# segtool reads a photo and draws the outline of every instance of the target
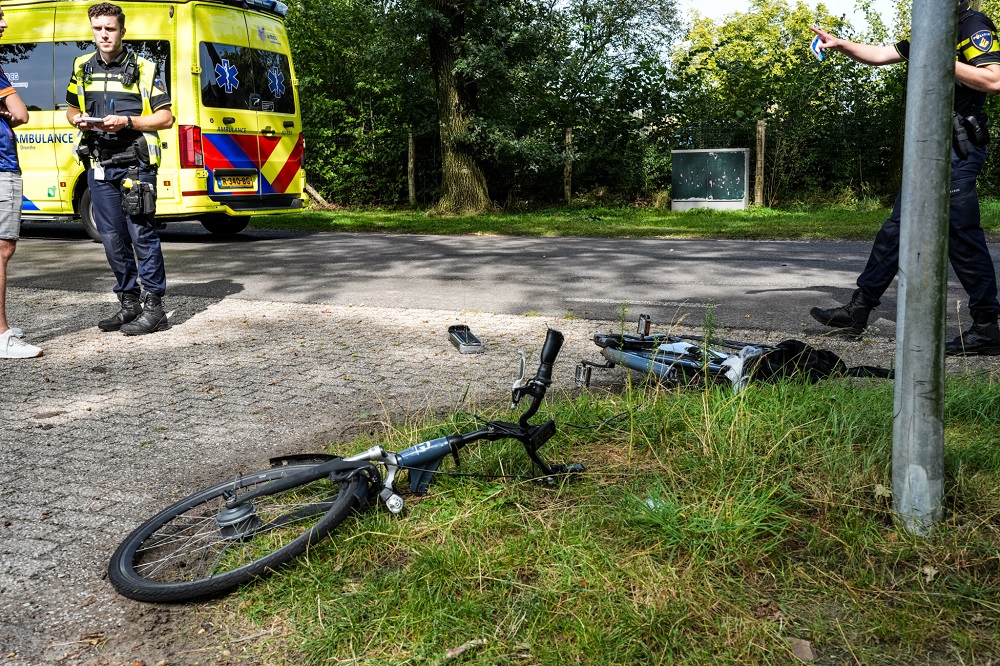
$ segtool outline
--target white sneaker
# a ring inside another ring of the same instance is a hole
[[[0,359],[27,358],[34,358],[42,355],[43,349],[25,342],[16,334],[16,329],[10,329],[0,336]]]

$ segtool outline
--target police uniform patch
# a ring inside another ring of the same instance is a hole
[[[971,41],[976,48],[984,53],[989,52],[993,44],[994,37],[992,32],[988,30],[983,30],[976,33],[971,37]]]
[[[154,88],[164,93],[167,93],[166,87],[162,79],[158,75],[154,80],[153,84]]]

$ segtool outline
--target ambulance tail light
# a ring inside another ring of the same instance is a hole
[[[295,150],[295,153],[299,156],[300,164],[300,168],[305,168],[305,144],[304,135],[300,132],[298,139]]]
[[[179,148],[180,164],[181,168],[204,168],[204,157],[201,128],[197,126],[181,125],[178,126],[179,138]]]

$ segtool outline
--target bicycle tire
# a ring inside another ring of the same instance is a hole
[[[108,576],[115,589],[125,597],[142,602],[174,603],[218,596],[263,575],[268,574],[302,553],[341,523],[356,505],[358,485],[368,481],[359,475],[335,481],[326,477],[277,493],[258,496],[243,506],[252,506],[252,513],[243,516],[223,515],[224,506],[234,493],[238,496],[265,483],[311,467],[316,464],[293,464],[268,469],[221,483],[191,495],[165,509],[139,526],[118,546],[109,563]]]

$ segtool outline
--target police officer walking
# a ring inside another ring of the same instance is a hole
[[[156,131],[170,128],[173,123],[170,97],[153,61],[140,56],[124,47],[125,16],[120,6],[104,1],[88,9],[97,52],[76,58],[67,91],[67,120],[83,132],[76,151],[87,169],[95,223],[116,279],[114,290],[120,302],[119,312],[97,324],[102,331],[120,331],[127,335],[141,335],[164,330],[169,326],[162,302],[166,287],[164,261],[154,218],[157,168],[160,160],[160,143]]]
[[[968,0],[958,0],[959,20],[955,76],[956,82],[953,119],[954,137],[951,160],[949,243],[949,260],[968,295],[973,324],[970,329],[945,344],[945,353],[949,355],[1000,355],[1000,332],[996,274],[982,227],[976,181],[986,162],[989,120],[984,111],[986,95],[1000,93],[1000,45],[994,23],[981,12],[970,10]],[[898,194],[891,214],[877,234],[866,267],[857,280],[858,288],[847,305],[831,308],[812,308],[811,315],[821,323],[860,334],[866,328],[870,311],[876,307],[898,271],[901,199]],[[837,38],[819,29],[811,28],[820,38],[819,49],[837,51],[863,64],[884,65],[902,62],[908,59],[910,43],[906,39],[892,46],[864,45]]]

